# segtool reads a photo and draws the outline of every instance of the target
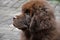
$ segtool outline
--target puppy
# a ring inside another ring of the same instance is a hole
[[[56,23],[53,9],[48,3],[46,0],[30,0],[29,2],[25,3],[22,7],[22,14],[18,16],[15,17],[17,18],[13,18],[13,25],[17,28],[23,31],[23,33],[21,35],[23,36],[24,34],[24,37],[20,39],[22,40],[60,40],[60,39],[58,39],[58,33],[56,29]]]

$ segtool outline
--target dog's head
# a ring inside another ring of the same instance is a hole
[[[43,20],[48,20],[46,19],[50,20],[55,18],[54,17],[53,11],[49,5],[47,5],[49,4],[44,1],[32,1],[25,3],[22,7],[22,15],[16,16],[16,18],[13,18],[14,23],[13,23],[17,28],[18,26],[18,28],[22,26],[21,24],[20,26],[20,22],[23,22],[24,24],[27,22],[26,18],[29,20],[31,20],[34,16],[35,14],[36,17],[35,18],[38,23],[38,26],[40,24],[39,21],[41,20],[42,21]],[[44,22],[43,24],[41,24],[43,27]],[[30,18],[31,19],[29,19],[29,18]],[[25,20],[25,23],[24,22]],[[46,21],[46,22],[47,22],[48,21]],[[31,24],[29,24],[29,25],[30,25]],[[27,24],[28,24],[28,23],[27,23]]]
[[[55,17],[54,17],[54,13],[52,7],[46,1],[42,1],[42,0],[39,1],[30,1],[30,2],[28,2],[22,6],[22,12],[27,15],[31,17],[31,19],[33,18],[33,21],[31,22],[31,29],[35,28],[36,30],[48,29],[52,27],[55,25]],[[35,28],[35,25],[34,22],[36,21],[36,23],[38,27]],[[34,26],[32,26],[33,24]],[[34,20],[36,20],[34,21]],[[35,16],[35,17],[34,17]]]

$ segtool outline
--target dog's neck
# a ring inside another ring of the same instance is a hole
[[[57,29],[53,28],[49,28],[51,29],[41,30],[31,34],[32,38],[30,39],[34,40],[49,40],[54,37],[55,34],[56,36],[56,31],[55,30]],[[44,39],[44,38],[45,38],[46,39]]]
[[[22,30],[24,33],[26,37],[26,38],[30,39],[31,35],[30,31],[28,30]]]

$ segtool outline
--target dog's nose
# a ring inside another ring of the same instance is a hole
[[[18,17],[14,16],[13,19],[16,19]]]

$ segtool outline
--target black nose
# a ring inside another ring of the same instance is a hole
[[[13,17],[13,19],[16,19],[16,17]]]
[[[15,19],[15,17],[12,18]]]

